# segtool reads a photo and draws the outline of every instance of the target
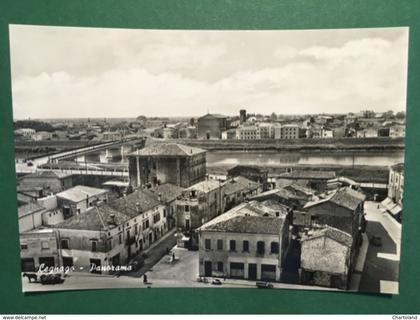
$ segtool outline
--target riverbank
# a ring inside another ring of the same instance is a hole
[[[404,150],[404,138],[375,137],[373,138],[340,138],[310,139],[270,140],[210,140],[188,139],[163,140],[160,142],[171,142],[183,144],[195,147],[199,147],[211,151],[215,151],[219,150],[224,151],[228,150],[235,151],[261,150],[288,151],[292,151],[305,152],[303,151],[313,152],[326,150],[330,151],[353,150],[389,151],[394,150]]]

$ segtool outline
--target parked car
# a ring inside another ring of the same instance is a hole
[[[144,266],[144,263],[145,259],[141,256],[134,258],[129,264],[130,267],[131,265],[131,271],[138,271],[140,268]]]
[[[62,277],[61,274],[48,274],[40,276],[40,280],[41,284],[45,285],[48,284],[60,284],[64,282],[65,281]]]
[[[257,288],[266,288],[270,289],[273,288],[273,284],[272,284],[268,282],[259,281],[257,282],[256,283]]]
[[[222,282],[218,279],[213,279],[212,284],[215,285],[222,285]]]
[[[372,237],[371,235],[370,242],[371,244],[378,247],[382,246],[382,238],[378,235],[373,235]]]

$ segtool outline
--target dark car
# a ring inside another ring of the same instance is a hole
[[[40,276],[40,280],[41,284],[45,285],[48,284],[60,284],[64,282],[65,281],[62,277],[61,274],[48,274]]]
[[[130,267],[131,265],[131,271],[137,271],[144,266],[144,261],[145,259],[141,256],[139,256],[132,260],[129,264]]]
[[[370,242],[371,244],[378,247],[382,246],[382,239],[381,237],[377,235],[373,235],[372,237],[371,235]]]
[[[259,281],[257,282],[256,283],[257,288],[264,288],[269,289],[273,288],[273,284],[272,284],[268,282]]]

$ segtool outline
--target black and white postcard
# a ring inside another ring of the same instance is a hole
[[[16,221],[19,231],[22,286],[24,292],[108,288],[186,287],[325,290],[395,294],[399,292],[400,248],[403,214],[404,164],[408,45],[408,28],[232,31],[221,30],[144,30],[18,25],[10,25],[10,37],[17,196]]]

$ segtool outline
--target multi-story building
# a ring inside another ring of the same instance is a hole
[[[148,248],[152,244],[157,241],[169,231],[167,219],[169,214],[168,207],[169,198],[163,196],[158,192],[154,192],[150,190],[138,189],[125,197],[110,202],[109,206],[113,209],[129,217],[131,223],[126,224],[126,230],[131,224],[131,229],[125,231],[129,244],[127,254],[129,258],[135,253]]]
[[[309,202],[304,206],[304,210],[308,212],[311,217],[312,225],[327,225],[338,229],[350,234],[355,241],[359,241],[361,233],[365,231],[366,223],[364,215],[364,207],[365,195],[362,193],[352,189],[349,187],[343,187],[333,191],[325,198],[313,202]]]
[[[222,134],[221,139],[226,140],[233,140],[237,139],[237,129],[229,129],[227,130],[222,132]]]
[[[178,186],[172,184],[166,183],[168,184],[164,184],[156,186],[152,189],[150,191],[154,192],[158,197],[162,203],[166,206],[166,218],[168,226],[167,227],[169,231],[176,226],[176,200],[181,196],[184,189]]]
[[[108,200],[108,190],[89,187],[87,186],[78,185],[62,192],[56,194],[57,200],[57,206],[63,210],[64,218],[68,218],[74,215],[80,214],[84,212],[89,208],[94,206],[102,202],[106,203]]]
[[[57,235],[54,229],[44,229],[36,229],[30,230],[20,233],[20,246],[21,268],[22,272],[33,272],[38,270],[41,266],[44,268],[60,266],[61,264],[59,258],[59,250],[57,242]]]
[[[32,140],[37,141],[47,140],[51,140],[53,136],[54,135],[50,132],[44,131],[39,131],[32,135]]]
[[[221,139],[222,132],[228,129],[227,117],[223,115],[217,114],[207,114],[197,119],[197,137],[200,139]]]
[[[298,125],[292,124],[281,125],[281,139],[298,139],[300,136],[300,129]]]
[[[224,211],[229,210],[239,204],[245,201],[248,197],[252,197],[262,191],[262,185],[258,183],[241,176],[237,176],[229,179],[224,184]]]
[[[398,124],[390,126],[389,131],[389,136],[394,138],[401,137],[405,137],[405,125],[399,125]]]
[[[337,176],[334,171],[307,170],[302,170],[294,169],[287,172],[279,174],[276,183],[282,185],[287,185],[293,182],[317,191],[320,192],[324,191],[326,188],[329,180],[333,179]]]
[[[275,127],[272,123],[268,123],[262,122],[263,123],[259,123],[257,127],[256,125],[256,131],[257,139],[263,140],[274,139],[275,133]]]
[[[400,222],[402,218],[403,205],[404,187],[404,163],[400,163],[390,167],[389,171],[388,188],[388,194],[386,199],[381,203],[386,209],[390,213]]]
[[[119,271],[115,268],[126,268],[129,261],[133,256],[148,248],[155,242],[162,238],[169,230],[167,218],[171,213],[167,209],[172,207],[174,201],[171,195],[163,196],[155,191],[141,189],[108,204],[102,203],[89,207],[79,214],[73,215],[53,225],[48,229],[41,225],[37,225],[35,229],[29,230],[21,233],[21,248],[22,264],[27,269],[36,269],[43,261],[51,266],[75,267],[77,271],[106,272]],[[44,243],[47,239],[49,243]]]
[[[286,218],[287,212],[281,212],[264,204],[254,201],[244,203],[206,223],[198,229],[199,237],[199,276],[210,276],[236,278],[254,280],[279,281],[281,275],[289,240],[289,231],[288,222]]]
[[[57,193],[72,187],[72,175],[70,174],[60,172],[48,171],[40,171],[33,173],[29,174],[22,177],[18,180],[18,186],[27,189],[33,187],[39,188],[40,187],[47,193]]]
[[[17,136],[21,136],[27,139],[32,139],[32,138],[36,131],[34,129],[30,128],[20,128],[15,130],[14,133]]]
[[[253,125],[243,125],[239,127],[236,129],[237,139],[244,140],[255,140],[259,139],[257,134],[258,128],[257,126]]]
[[[181,245],[188,247],[195,247],[197,244],[197,238],[194,231],[203,224],[211,220],[222,213],[224,209],[224,185],[219,181],[207,179],[188,188],[183,191],[181,196],[176,202],[176,223],[179,237],[178,242]]]
[[[266,191],[268,188],[268,170],[262,167],[249,165],[237,165],[227,170],[227,178],[229,178],[241,176],[258,183],[262,185],[262,191]]]
[[[319,229],[313,230],[303,236],[301,242],[300,281],[304,284],[314,285],[344,289],[348,289],[350,274],[352,267],[351,265],[352,247],[353,240],[350,234],[329,226],[326,226]]]
[[[42,225],[42,221],[43,215],[47,210],[42,206],[35,202],[32,202],[18,207],[18,216],[19,232],[23,232],[34,229]]]
[[[102,140],[109,141],[114,141],[121,140],[124,136],[122,132],[120,131],[107,131],[102,133]]]
[[[135,188],[139,186],[153,186],[166,183],[170,183],[185,188],[204,180],[206,173],[206,151],[202,149],[174,143],[155,143],[138,150],[128,155],[129,163],[129,171],[130,185]]]
[[[129,236],[130,228],[133,228],[130,217],[106,205],[102,205],[89,208],[89,209],[83,213],[72,217],[53,227],[57,233],[57,240],[59,244],[59,255],[61,258],[61,265],[65,267],[75,267],[77,271],[89,271],[95,273],[101,273],[104,271],[113,271],[112,266],[116,267],[126,265],[128,257],[128,249],[131,239]]]

